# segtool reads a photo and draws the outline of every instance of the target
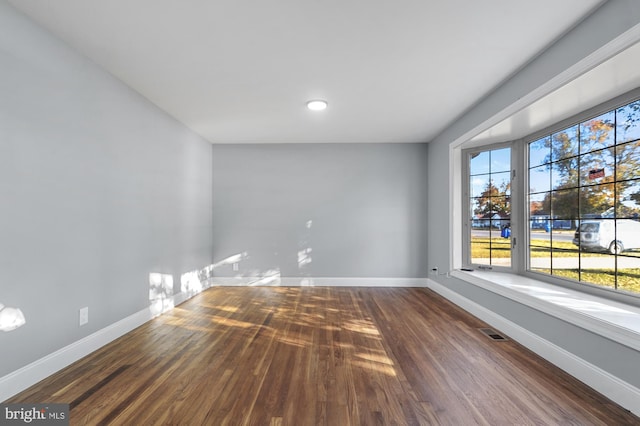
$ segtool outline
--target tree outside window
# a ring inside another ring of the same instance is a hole
[[[640,292],[640,180],[640,100],[529,143],[529,257],[531,270],[588,283],[634,292]],[[605,237],[604,229],[611,229],[610,234]],[[588,234],[581,229],[592,229]],[[633,235],[637,226],[638,236]],[[597,243],[591,240],[600,238]]]

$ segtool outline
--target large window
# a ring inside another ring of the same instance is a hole
[[[640,294],[640,101],[636,101],[528,143],[528,161],[529,238],[528,257],[530,270],[606,287]]]
[[[572,282],[576,285],[596,286],[640,296],[640,99],[615,108],[602,109],[595,115],[583,116],[571,124],[512,143],[513,147],[502,145],[466,151],[463,156],[467,172],[466,197],[467,208],[464,264],[479,268],[512,267],[517,272],[535,274],[552,282]],[[526,206],[521,210],[511,208],[513,199]],[[515,245],[515,236],[521,236],[527,244]],[[512,165],[511,158],[512,152],[516,154]],[[513,181],[513,176],[524,177]]]
[[[469,153],[469,172],[470,176],[469,189],[471,216],[470,258],[472,263],[482,265],[511,266],[511,243],[509,238],[510,232],[511,200],[511,149],[507,147],[492,150]]]

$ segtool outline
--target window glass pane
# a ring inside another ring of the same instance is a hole
[[[511,257],[510,220],[502,220],[498,222],[498,227],[500,230],[499,234],[492,232],[491,253],[492,265],[495,265],[507,267],[511,267]]]
[[[471,154],[469,159],[470,169],[469,183],[471,196],[469,202],[471,222],[469,256],[471,263],[476,264],[504,266],[511,267],[510,227],[506,226],[510,224],[511,170],[511,148],[503,148],[494,150]]]
[[[569,188],[578,186],[578,157],[568,159],[552,163],[551,183],[552,189]]]
[[[481,221],[481,227],[485,228],[489,228],[491,226],[493,217],[495,214],[493,202],[493,198],[480,197],[475,199],[474,202],[475,207],[473,213],[476,218]]]
[[[580,248],[580,281],[594,284],[606,287],[615,287],[615,255],[611,255],[607,251],[611,242],[614,238],[615,226],[615,221],[612,219],[585,219],[580,222],[579,232],[576,232],[576,238],[573,242]]]
[[[540,193],[538,194],[531,194],[529,198],[530,225],[531,229],[544,229],[545,226],[550,218],[550,193]]]
[[[597,151],[581,156],[580,163],[580,185],[591,185],[610,181],[613,179],[614,167],[614,148],[609,148],[603,150]]]
[[[508,265],[503,260],[496,262],[498,258],[501,258],[504,253],[504,243],[501,236],[502,231],[501,227],[503,224],[498,214],[493,213],[489,213],[482,216],[478,223],[481,225],[473,229],[471,235],[471,262],[475,264],[509,266],[510,266],[510,259]]]
[[[469,215],[471,223],[472,228],[475,228],[480,226],[478,222],[478,218],[475,213],[475,212],[478,208],[478,200],[473,198],[470,199],[469,210]]]
[[[546,165],[533,168],[529,170],[529,192],[533,193],[540,192],[545,192],[550,190],[550,179],[551,175],[550,170],[550,166]]]
[[[490,174],[482,175],[471,176],[471,197],[479,197],[483,195],[486,191],[488,195],[491,191],[490,190],[489,182]]]
[[[618,257],[617,270],[617,288],[620,290],[633,292],[637,294],[640,293],[640,251],[636,249],[633,250],[625,251]]]
[[[579,248],[572,243],[574,231],[571,231],[573,220],[553,218],[551,222],[550,238],[551,252],[551,274],[560,276],[564,278],[578,279],[579,273]]]
[[[636,101],[620,108],[616,112],[616,135],[617,143],[622,143],[634,140],[640,139],[640,101]]]
[[[616,256],[608,253],[591,252],[589,253],[581,253],[580,260],[581,269],[580,272],[580,281],[587,283],[594,284],[604,287],[615,288],[616,284]]]
[[[613,111],[611,111],[585,122],[580,125],[580,153],[583,154],[611,146],[614,144],[614,129],[615,115]]]
[[[509,148],[500,149],[491,151],[491,173],[504,172],[509,172],[511,169],[510,163],[511,165],[511,149]]]
[[[574,126],[565,130],[552,135],[552,160],[555,161],[578,155],[578,126]]]
[[[511,208],[510,203],[510,196],[501,196],[499,197],[492,197],[491,202],[492,200],[492,209],[499,217],[496,219],[505,220],[510,219]]]
[[[529,144],[529,166],[532,167],[538,166],[550,162],[551,158],[551,141],[550,137],[545,137]]]
[[[573,236],[566,232],[564,232],[573,229],[574,220],[555,217],[551,219],[550,227],[552,235],[552,239],[556,242],[560,240],[567,241],[571,241]],[[566,237],[569,234],[570,238]],[[565,237],[562,237],[563,234]]]
[[[486,174],[490,172],[490,161],[489,163],[490,155],[488,150],[484,152],[471,154],[470,163],[470,175]]]
[[[562,228],[567,229],[571,229],[571,221],[577,219],[579,215],[579,189],[575,188],[576,189],[571,189],[552,192],[551,199],[551,205],[552,215],[554,219],[561,219],[565,222],[568,222],[568,225],[562,223]],[[554,223],[558,224],[561,223],[557,221]]]
[[[580,264],[580,255],[579,248],[572,243],[573,236],[573,232],[565,230],[566,221],[560,221],[554,220],[552,235],[552,274],[564,278],[579,280]]]
[[[482,229],[497,228],[497,221],[501,218],[494,210],[495,206],[494,205],[493,198],[476,198],[473,203],[474,208],[472,214],[474,227]]]
[[[492,213],[485,215],[485,217],[489,226],[489,230],[491,234],[491,237],[496,237],[500,232],[499,233],[500,220],[501,216],[499,214],[495,213]]]
[[[510,185],[511,181],[510,176],[511,178],[511,172],[504,172],[502,173],[492,173],[491,175],[492,185],[496,192],[496,195],[508,195],[511,193],[511,189]]]
[[[540,227],[540,222],[530,221],[529,249],[530,259],[530,270],[551,274],[551,256],[550,233],[545,230],[545,224],[547,224],[546,229],[550,229],[549,221],[545,221],[542,227]]]
[[[616,184],[616,218],[627,218],[640,219],[640,179],[635,180],[620,182]]]
[[[640,141],[633,142],[620,145],[615,148],[616,154],[616,180],[624,180],[640,178]]]
[[[581,262],[580,281],[609,288],[615,288],[616,278],[616,256],[605,253],[599,253],[595,252],[587,253],[582,252],[581,255]]]
[[[609,243],[609,251],[612,253],[628,255],[640,248],[640,222],[630,219],[621,219],[616,220],[615,233],[615,237],[612,235],[607,235],[605,241]],[[614,250],[611,246],[615,242],[617,245]]]
[[[613,213],[614,201],[614,184],[604,184],[585,187],[582,187],[580,191],[580,218],[586,219],[591,218],[611,217]]]
[[[605,112],[580,124],[542,138],[528,145],[529,163],[528,221],[529,229],[528,261],[530,270],[576,281],[640,294],[640,99],[618,109]],[[491,252],[499,253],[497,248]]]
[[[481,205],[480,203],[482,200],[478,198],[473,198],[475,199],[471,199],[470,208],[471,209],[470,214],[472,224],[472,228],[483,228],[484,224],[482,220],[482,214],[480,213],[481,209]]]
[[[580,221],[580,225],[579,232],[576,233],[576,241],[582,250],[586,252],[604,252],[608,251],[611,245],[616,239],[615,234],[616,228],[614,219],[600,218],[595,219],[584,219]]]
[[[483,235],[472,236],[471,245],[471,262],[475,264],[486,265],[491,265],[491,259],[490,240],[488,232],[484,230]]]

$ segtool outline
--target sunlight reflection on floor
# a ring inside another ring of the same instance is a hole
[[[356,360],[354,360],[351,362],[354,366],[362,368],[375,371],[384,374],[388,376],[394,377],[398,376],[395,370],[392,366],[388,365],[375,363]]]
[[[378,363],[380,363],[388,365],[394,365],[393,361],[388,357],[385,355],[378,355],[370,353],[357,353],[355,356],[366,360]]]
[[[380,334],[379,330],[371,323],[362,321],[348,321],[344,326],[344,328],[350,331],[362,333],[366,334],[371,335],[379,336]]]

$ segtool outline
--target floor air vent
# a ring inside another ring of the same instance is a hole
[[[480,328],[479,330],[484,334],[491,339],[495,341],[506,341],[509,339],[498,332],[490,328]]]

